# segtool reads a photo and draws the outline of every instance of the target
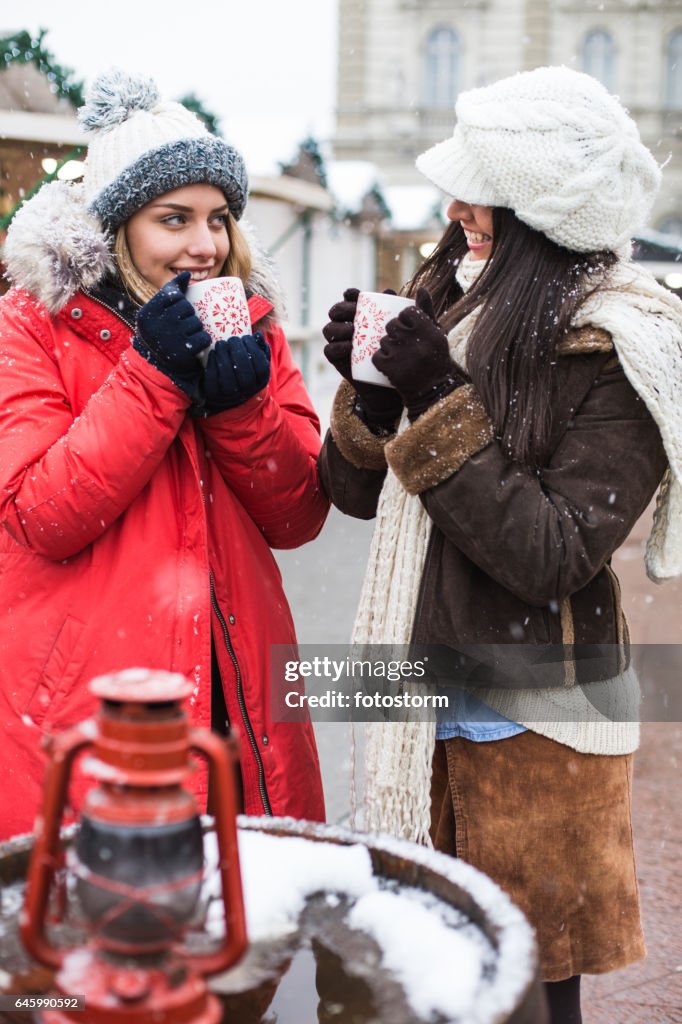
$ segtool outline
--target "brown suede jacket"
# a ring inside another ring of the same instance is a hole
[[[618,581],[610,566],[611,555],[623,542],[653,496],[667,464],[660,434],[647,408],[627,380],[606,331],[586,327],[569,333],[561,346],[550,459],[539,472],[531,472],[510,461],[502,452],[483,404],[471,384],[463,385],[432,407],[398,436],[375,437],[354,413],[355,391],[345,380],[339,388],[319,462],[323,485],[334,504],[343,512],[364,520],[374,517],[388,463],[408,493],[419,495],[433,523],[413,630],[413,642],[419,645],[539,644],[612,645],[620,664],[605,665],[598,675],[582,676],[578,658],[567,672],[566,684],[611,676],[622,667],[627,634]]]

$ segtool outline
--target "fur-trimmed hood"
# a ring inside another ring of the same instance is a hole
[[[34,296],[54,315],[62,309],[80,288],[93,289],[115,268],[112,252],[113,239],[102,226],[99,220],[86,210],[82,185],[56,181],[45,185],[19,209],[9,228],[3,254],[6,265],[6,276],[12,285],[26,290]],[[250,248],[253,264],[246,288],[267,299],[274,306],[273,317],[280,320],[284,314],[284,304],[272,262],[260,245],[251,226],[243,218],[238,225]]]

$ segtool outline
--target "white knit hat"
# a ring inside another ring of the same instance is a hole
[[[214,185],[224,192],[230,210],[236,219],[240,217],[247,199],[248,181],[243,161],[239,153],[221,139],[211,134],[197,116],[179,103],[162,101],[153,80],[114,68],[98,77],[87,92],[85,105],[79,110],[79,124],[90,136],[83,180],[87,206],[108,228],[115,229],[149,201],[164,193],[189,184],[206,183]]]
[[[446,193],[466,203],[512,208],[518,218],[562,246],[575,251],[619,250],[646,221],[661,180],[661,171],[648,149],[641,142],[637,127],[621,104],[595,78],[565,67],[545,67],[507,77],[491,85],[461,93],[455,107],[457,121],[453,136],[417,157],[417,168]]]

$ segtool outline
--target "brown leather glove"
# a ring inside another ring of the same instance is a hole
[[[417,290],[416,305],[402,310],[398,316],[386,323],[386,335],[381,339],[379,351],[371,358],[376,368],[386,375],[402,397],[411,421],[421,415],[435,402],[465,382],[465,378],[451,360],[447,336],[436,320],[430,295],[425,288]]]
[[[403,402],[399,394],[393,389],[353,379],[351,369],[351,356],[354,318],[356,312],[359,289],[349,288],[344,293],[344,301],[334,304],[329,311],[330,320],[321,331],[327,342],[323,352],[327,359],[345,379],[351,383],[358,396],[358,414],[369,427],[392,428],[402,412]],[[396,294],[391,290],[386,290],[386,294]]]

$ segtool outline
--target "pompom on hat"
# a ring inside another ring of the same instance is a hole
[[[511,208],[519,219],[565,248],[580,252],[624,250],[636,230],[645,224],[661,180],[661,171],[651,153],[641,142],[637,127],[625,109],[595,78],[565,67],[545,67],[518,74],[460,94],[455,107],[457,122],[452,136],[417,157],[416,167],[444,192],[466,203]]]
[[[234,148],[209,132],[197,116],[179,103],[162,100],[153,79],[112,68],[98,77],[87,91],[84,105],[78,112],[80,126],[90,136],[83,180],[87,207],[109,230],[115,230],[134,213],[156,197],[174,189],[192,184],[205,183],[216,186],[224,193],[231,213],[238,220],[242,215],[248,195],[248,178],[242,157]]]

